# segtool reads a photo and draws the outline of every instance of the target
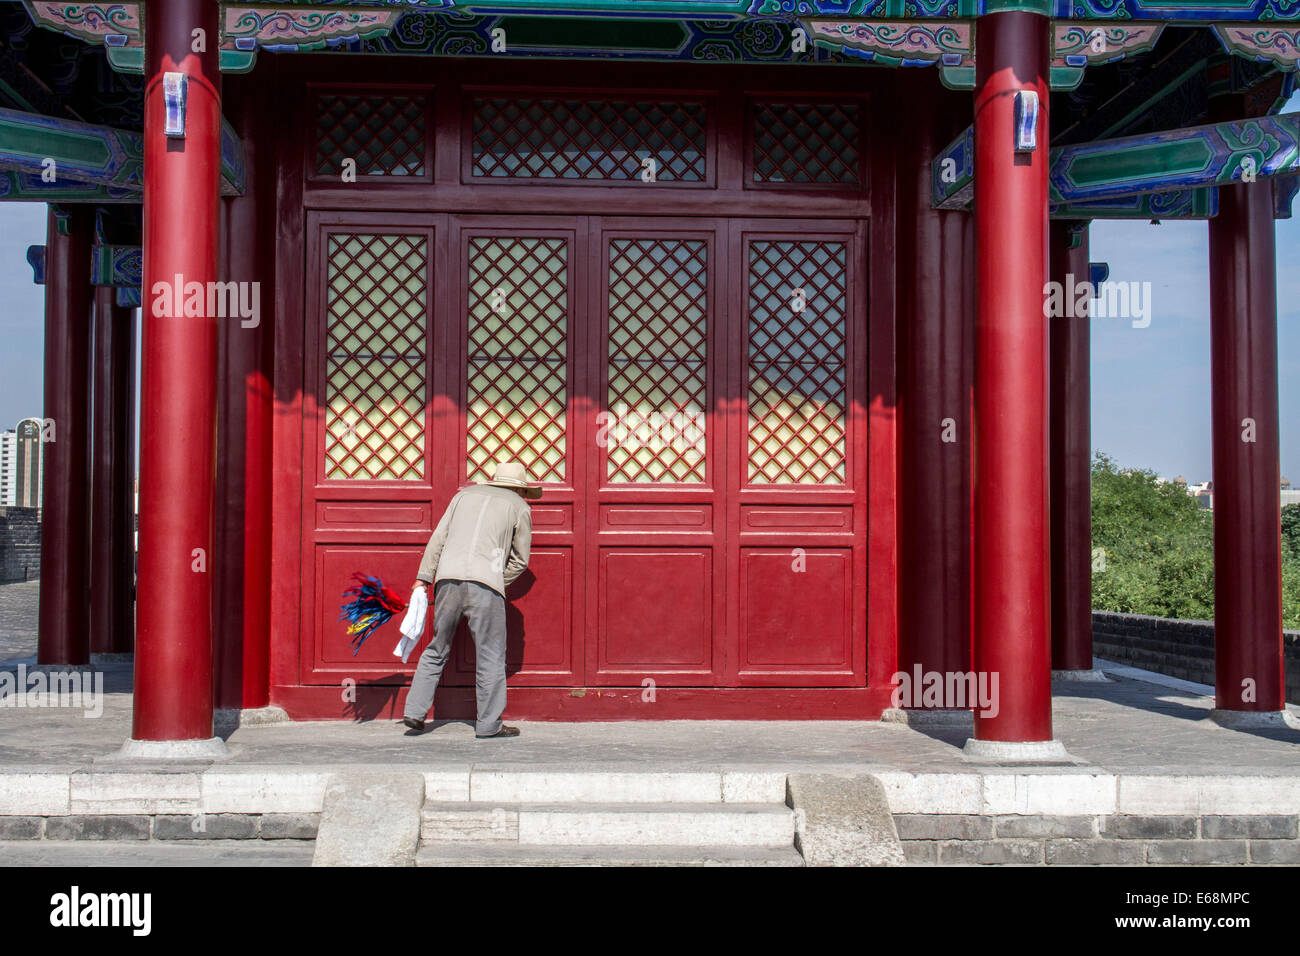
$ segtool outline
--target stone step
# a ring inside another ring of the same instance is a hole
[[[793,811],[783,804],[657,803],[567,803],[563,804],[451,803],[429,802],[423,809],[420,833],[422,844],[441,842],[477,842],[500,841],[529,845],[636,846],[748,846],[793,847],[795,824]]]
[[[595,803],[782,803],[786,793],[786,772],[760,770],[710,771],[697,770],[652,772],[621,770],[532,770],[497,768],[475,768],[470,781],[469,800],[482,803],[557,804],[572,802]]]
[[[416,866],[716,866],[791,867],[803,865],[802,856],[791,846],[623,846],[529,845],[510,842],[473,841],[424,844],[417,853]]]
[[[425,795],[423,778],[420,773],[353,772],[332,774],[325,789],[312,866],[414,866],[420,826],[420,810]]]

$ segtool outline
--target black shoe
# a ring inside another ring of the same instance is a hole
[[[419,731],[423,731],[425,727],[425,721],[414,717],[404,716],[403,721],[404,725],[412,730]]]
[[[476,734],[476,739],[487,739],[509,737],[516,737],[520,735],[520,731],[517,727],[509,726],[503,724],[497,733],[488,735],[480,735]]]

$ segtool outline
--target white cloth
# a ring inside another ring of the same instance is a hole
[[[404,618],[400,627],[402,638],[393,652],[394,656],[398,657],[405,663],[424,632],[428,605],[428,600],[425,587],[421,585],[414,589]]]

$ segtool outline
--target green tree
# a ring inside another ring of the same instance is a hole
[[[1094,609],[1201,620],[1213,620],[1214,606],[1213,516],[1186,493],[1184,487],[1158,482],[1155,472],[1143,469],[1120,469],[1110,457],[1097,451],[1092,461],[1091,482],[1093,563],[1093,605]],[[1290,505],[1282,510],[1282,571],[1284,628],[1300,629],[1300,505]]]
[[[1281,508],[1281,529],[1284,554],[1293,558],[1300,559],[1300,504],[1291,504]]]
[[[1142,469],[1120,469],[1107,455],[1097,452],[1092,463],[1093,605],[1096,609],[1205,620],[1213,617],[1213,520],[1180,485],[1158,483],[1156,473]]]

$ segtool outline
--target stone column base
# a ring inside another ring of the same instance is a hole
[[[220,759],[229,755],[224,740],[216,736],[206,739],[167,741],[159,741],[128,739],[117,753],[97,758],[96,762],[103,761],[157,761],[180,760],[203,760]]]
[[[107,652],[105,653],[92,653],[91,658],[92,664],[100,666],[122,663],[129,663],[134,661],[134,652]]]
[[[287,712],[277,706],[271,705],[263,708],[221,708],[214,711],[214,731],[219,734],[232,732],[239,727],[271,725],[291,722]]]
[[[1051,681],[1056,682],[1076,682],[1097,683],[1114,682],[1100,670],[1093,668],[1089,669],[1051,670]]]
[[[1078,762],[1065,749],[1063,744],[1058,740],[1023,742],[1001,741],[988,741],[972,738],[967,740],[963,750],[963,756],[970,760],[1025,763],[1053,762]]]
[[[915,729],[964,729],[973,734],[973,712],[968,709],[920,709],[888,708],[881,713],[882,722],[899,723]]]
[[[1263,729],[1281,729],[1300,730],[1300,718],[1287,710],[1271,711],[1243,711],[1214,708],[1210,713],[1208,719],[1225,728],[1242,730]]]

